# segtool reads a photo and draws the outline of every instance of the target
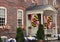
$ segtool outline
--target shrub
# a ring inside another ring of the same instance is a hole
[[[40,39],[42,40],[46,39],[43,37],[45,37],[44,32],[44,28],[42,24],[40,24],[38,28],[36,36],[39,41]]]
[[[0,38],[0,42],[2,42],[1,37]]]
[[[17,31],[16,38],[17,42],[24,42],[25,41],[23,31],[21,27],[19,27],[18,29],[17,27]]]

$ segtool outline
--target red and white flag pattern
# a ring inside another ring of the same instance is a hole
[[[39,25],[39,21],[38,20],[36,21],[34,17],[34,14],[31,14],[31,22],[35,23],[33,24],[37,26]]]
[[[45,23],[47,23],[48,28],[52,28],[53,26],[52,20],[51,22],[49,18],[48,17],[50,16],[44,16]]]

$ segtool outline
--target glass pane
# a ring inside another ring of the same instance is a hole
[[[57,1],[55,0],[53,0],[53,6],[55,6]]]
[[[53,1],[55,0],[48,0],[48,4],[51,5],[53,5]]]
[[[5,9],[0,9],[0,17],[4,18],[5,16]]]
[[[5,21],[2,21],[2,23],[5,23]]]
[[[0,18],[0,25],[1,27],[4,23],[5,25],[5,18]]]
[[[0,25],[1,27],[4,23],[5,25],[5,9],[0,8]]]
[[[18,26],[22,26],[22,19],[18,19]]]
[[[22,11],[18,11],[18,19],[22,19]]]
[[[22,26],[22,11],[18,10],[17,15],[18,22],[18,26]]]
[[[48,4],[48,0],[43,0],[43,4],[46,5]]]
[[[1,18],[1,20],[5,20],[5,18]]]

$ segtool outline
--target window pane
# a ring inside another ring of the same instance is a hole
[[[55,0],[53,0],[53,6],[55,6],[57,1]]]
[[[18,19],[18,26],[22,26],[22,19]]]
[[[48,4],[48,0],[43,0],[43,4],[46,5]]]
[[[53,1],[55,0],[48,0],[48,4],[51,5],[53,5]]]
[[[5,20],[5,18],[2,18],[2,20]]]
[[[4,18],[5,16],[5,9],[0,9],[0,17]]]
[[[5,25],[5,9],[0,8],[0,25],[1,27],[4,23]]]
[[[22,19],[22,11],[18,11],[18,19]]]
[[[18,26],[22,26],[22,11],[18,10],[17,15],[18,22]]]

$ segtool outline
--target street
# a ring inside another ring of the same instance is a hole
[[[49,41],[44,41],[47,42],[60,42],[60,40],[51,40]]]

